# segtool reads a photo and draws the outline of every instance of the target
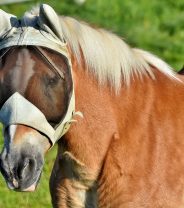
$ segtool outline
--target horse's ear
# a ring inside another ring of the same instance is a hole
[[[12,27],[16,27],[16,26],[18,23],[18,21],[16,17],[11,14],[9,14],[5,12],[2,10],[0,10],[0,38],[3,38],[6,33],[12,29]]]
[[[40,27],[46,31],[49,32],[53,32],[59,39],[63,41],[64,40],[62,31],[61,26],[58,15],[56,13],[53,8],[46,4],[42,4],[40,7],[40,10],[38,18]]]

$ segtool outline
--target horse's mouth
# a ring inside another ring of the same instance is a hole
[[[8,188],[11,190],[18,192],[34,192],[36,189],[39,183],[41,176],[41,172],[36,178],[36,179],[31,180],[34,182],[28,182],[30,183],[26,184],[27,180],[26,182],[18,181],[16,179],[10,180],[12,181],[6,180]]]
[[[28,187],[20,191],[25,192],[34,192],[36,189],[39,183],[42,173],[43,172],[41,172],[38,177],[36,181],[31,185]]]
[[[7,185],[10,190],[13,190],[19,192],[31,192],[35,191],[37,186],[37,182],[34,183],[27,188],[24,189],[20,188],[16,188],[16,187],[11,184],[13,183],[7,182]]]
[[[30,186],[28,188],[21,190],[24,192],[34,192],[35,191],[37,186],[37,182],[34,183]]]

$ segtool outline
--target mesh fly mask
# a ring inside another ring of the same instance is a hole
[[[15,17],[1,10],[0,14],[4,19],[3,27],[4,33],[0,32],[0,49],[6,49],[3,55],[7,52],[9,47],[16,46],[33,46],[38,52],[41,56],[43,60],[47,62],[52,70],[59,75],[61,79],[64,79],[64,75],[62,73],[49,58],[40,47],[44,47],[55,51],[59,53],[66,58],[71,77],[72,77],[72,67],[70,58],[66,44],[63,37],[61,35],[61,31],[57,24],[56,17],[57,16],[52,8],[47,5],[40,5],[40,11],[39,16],[34,17],[30,18],[30,21],[24,20],[26,19],[19,20]],[[49,124],[46,118],[42,112],[38,108],[17,92],[15,93],[5,102],[0,111],[0,120],[3,124],[5,128],[13,124],[21,124],[29,126],[43,133],[50,139],[52,146],[67,132],[73,119],[72,119],[75,113],[75,98],[74,93],[73,78],[72,80],[72,88],[69,99],[69,104],[66,112],[63,118],[59,124],[54,128]],[[31,112],[28,114],[25,112]]]

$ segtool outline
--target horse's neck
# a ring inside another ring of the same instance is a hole
[[[75,85],[76,107],[76,111],[82,111],[84,118],[76,117],[78,121],[77,123],[72,125],[71,129],[65,137],[65,139],[68,145],[68,149],[83,163],[96,175],[98,174],[103,161],[102,161],[106,154],[111,140],[114,134],[117,130],[116,122],[112,106],[113,100],[109,90],[107,87],[99,87],[99,86],[95,79],[93,79],[93,75],[91,75],[82,70],[78,70],[78,72],[74,74]]]
[[[76,103],[76,111],[81,111],[85,118],[75,117],[78,121],[77,124],[73,123],[69,131],[65,136],[60,145],[59,153],[63,155],[61,166],[63,163],[62,174],[66,173],[68,178],[72,178],[69,176],[73,171],[73,176],[80,178],[81,182],[87,191],[90,187],[94,190],[97,181],[102,181],[104,186],[103,176],[109,172],[110,170],[113,175],[113,170],[109,165],[113,165],[113,161],[109,161],[113,158],[109,156],[115,143],[122,139],[123,135],[125,134],[126,128],[130,128],[134,123],[133,119],[136,119],[136,111],[140,113],[140,104],[142,101],[144,96],[143,82],[137,81],[133,82],[131,86],[122,88],[118,95],[115,95],[110,87],[106,86],[100,86],[97,82],[93,75],[82,70],[79,69],[74,72],[75,89]],[[70,171],[66,166],[66,159],[70,165]],[[108,168],[104,171],[105,164],[108,161]],[[108,184],[115,184],[111,181],[108,181]],[[134,100],[136,96],[138,99]],[[135,111],[136,108],[139,108]]]
[[[163,112],[156,111],[157,107],[164,110],[166,102],[171,101],[169,95],[168,90],[172,95],[176,94],[174,87],[176,85],[162,74],[158,73],[155,81],[146,76],[141,80],[135,79],[129,87],[123,87],[118,96],[112,94],[108,87],[100,87],[90,74],[80,70],[74,72],[76,103],[76,108],[84,114],[84,119],[77,118],[78,122],[73,124],[63,140],[59,144],[59,154],[61,157],[61,163],[59,163],[60,174],[69,180],[67,187],[61,187],[65,190],[67,189],[69,194],[72,199],[73,205],[67,207],[75,207],[80,200],[81,207],[88,207],[85,203],[89,204],[94,203],[92,207],[97,206],[97,200],[101,207],[106,207],[111,202],[118,201],[120,204],[126,197],[126,192],[131,198],[131,187],[136,186],[137,181],[134,183],[129,178],[136,173],[142,178],[148,168],[146,164],[150,164],[149,150],[151,141],[151,147],[156,150],[160,138],[155,136],[157,133],[152,130],[153,125],[158,125],[158,118],[161,118]],[[170,108],[174,110],[176,100],[170,103]],[[99,199],[97,199],[97,190],[96,181],[98,184]],[[117,193],[115,188],[119,183],[123,184],[119,187]],[[162,168],[162,164],[158,162],[158,167]],[[183,89],[177,87],[177,91],[181,89],[180,96]],[[112,207],[119,207],[115,204],[112,204]],[[179,100],[183,98],[174,97]],[[130,180],[131,184],[126,183]],[[161,142],[167,142],[165,139]],[[59,184],[65,184],[63,181]],[[85,202],[84,198],[89,200]],[[134,190],[137,193],[136,187]],[[155,167],[153,166],[153,172]]]
[[[116,122],[112,106],[113,99],[107,87],[99,87],[97,83],[90,74],[82,70],[78,70],[74,72],[75,95],[76,99],[76,111],[82,111],[84,118],[76,117],[77,123],[73,123],[69,131],[59,143],[59,147],[57,161],[56,161],[51,180],[51,186],[59,180],[60,188],[59,194],[62,199],[63,195],[66,195],[64,190],[68,190],[68,196],[71,202],[68,207],[78,207],[78,203],[82,207],[97,207],[97,189],[96,183],[98,176],[100,173],[104,158],[107,153],[111,140],[117,132]],[[59,176],[61,173],[62,180],[54,178],[55,172]],[[65,203],[64,200],[60,203]]]

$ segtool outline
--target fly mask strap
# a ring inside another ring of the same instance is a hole
[[[58,70],[58,68],[53,62],[42,49],[43,48],[36,46],[38,47],[34,47],[36,50],[41,56],[43,60],[47,63],[48,63],[51,68],[52,69],[63,79],[65,79],[64,74],[59,68]]]

